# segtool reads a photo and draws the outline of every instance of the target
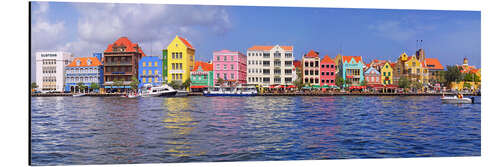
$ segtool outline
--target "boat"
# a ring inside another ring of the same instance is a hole
[[[188,96],[188,91],[182,90],[177,90],[176,95],[175,93],[175,97],[183,97]]]
[[[85,94],[83,93],[80,93],[76,94],[71,95],[74,97],[78,97],[85,96]]]
[[[148,89],[145,93],[142,94],[143,97],[171,97],[176,95],[177,91],[168,85],[166,84],[162,84],[164,85],[152,87]]]
[[[135,94],[127,94],[126,97],[129,98],[136,98],[140,96],[136,94]]]
[[[216,86],[208,88],[208,90],[205,90],[203,93],[204,96],[253,96],[257,95],[257,90],[255,86],[246,86],[238,85],[240,86],[232,87],[226,87]]]
[[[464,97],[460,98],[456,96],[448,96],[446,97],[442,97],[441,99],[442,103],[451,104],[473,104],[474,102],[474,97],[470,98],[468,98]]]

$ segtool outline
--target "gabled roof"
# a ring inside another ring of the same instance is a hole
[[[204,62],[200,61],[196,61],[195,64],[193,71],[198,71],[199,68],[202,68],[203,71],[213,71],[213,64],[211,64]]]
[[[394,68],[396,64],[397,63],[390,63],[391,67]]]
[[[74,58],[74,60],[68,65],[65,67],[93,67],[102,65],[98,58],[94,57],[76,57],[78,58]],[[91,60],[91,64],[89,66],[87,63],[88,60]],[[80,65],[77,65],[77,61],[80,61]]]
[[[142,56],[146,56],[143,52],[141,48],[140,48],[138,44],[134,43],[133,43],[126,37],[121,37],[112,44],[108,45],[107,49],[103,52],[113,52],[113,46],[125,47],[125,52],[138,52],[141,54],[141,58]]]
[[[265,46],[259,45],[255,45],[248,49],[249,50],[261,50],[268,51],[275,47],[276,46]],[[288,51],[292,51],[293,50],[293,46],[278,46],[284,50]]]
[[[177,36],[186,46],[187,47],[193,49],[194,49],[190,43],[185,39],[179,36]]]
[[[375,74],[380,75],[380,72],[374,68],[373,67],[369,67],[365,72],[365,74],[368,74],[372,72],[375,72]]]
[[[439,60],[436,58],[427,58],[425,59],[426,63],[426,67],[429,69],[436,70],[444,70],[444,68],[441,64]]]
[[[342,59],[343,63],[347,62],[351,62],[351,59],[354,59],[356,63],[358,63],[362,61],[362,57],[360,56],[342,56]]]
[[[319,58],[319,53],[313,50],[311,50],[303,57],[310,58]]]
[[[321,61],[320,63],[334,63],[334,60],[332,59],[327,55],[325,55]]]

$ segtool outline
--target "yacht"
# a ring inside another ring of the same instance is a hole
[[[176,95],[177,91],[168,85],[166,84],[164,84],[160,86],[154,86],[150,88],[144,93],[141,95],[144,97],[171,97]]]
[[[470,98],[462,97],[460,98],[456,96],[451,96],[453,97],[448,96],[446,97],[442,97],[441,99],[442,103],[453,104],[473,104],[474,102],[474,97]]]

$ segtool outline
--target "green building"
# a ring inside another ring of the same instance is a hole
[[[195,64],[193,71],[190,72],[190,77],[191,83],[190,88],[192,92],[200,92],[209,87],[213,87],[214,85],[214,81],[213,64],[199,61],[198,60]]]

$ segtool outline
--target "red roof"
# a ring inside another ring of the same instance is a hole
[[[200,61],[196,61],[195,64],[193,71],[197,71],[199,67],[201,67],[203,71],[213,71],[213,64],[211,64],[204,62]]]
[[[270,50],[276,46],[262,46],[257,45],[253,46],[247,50],[263,50],[267,51]],[[292,51],[293,50],[293,46],[278,46],[284,50],[288,51]]]
[[[390,63],[391,67],[394,68],[396,63]]]
[[[342,56],[343,62],[345,63],[346,61],[349,62],[352,60],[350,59],[354,59],[356,63],[359,63],[361,60],[362,62],[362,60],[361,56]]]
[[[139,52],[141,55],[141,57],[146,56],[143,52],[139,45],[135,43],[135,44],[130,41],[127,37],[121,37],[112,44],[108,45],[107,49],[103,52],[113,52],[113,46],[116,46],[125,47],[125,52]]]
[[[313,51],[315,50],[311,50],[304,56],[307,58],[319,58],[319,56],[318,52]]]
[[[66,67],[89,67],[98,66],[102,65],[98,58],[94,57],[77,57]],[[88,64],[87,63],[88,60],[91,60],[91,64],[90,65]],[[80,61],[80,65],[77,65],[77,61]]]
[[[439,70],[444,70],[444,68],[441,64],[437,58],[426,58],[425,61],[426,61],[426,65],[428,69]]]
[[[190,43],[185,39],[181,37],[178,36],[178,37],[186,46],[187,47],[193,49],[194,49]]]
[[[295,68],[300,68],[302,63],[301,62],[300,60],[295,60],[294,59],[293,64]]]
[[[333,59],[331,59],[328,55],[324,55],[326,56],[321,60],[321,63],[334,63]]]

